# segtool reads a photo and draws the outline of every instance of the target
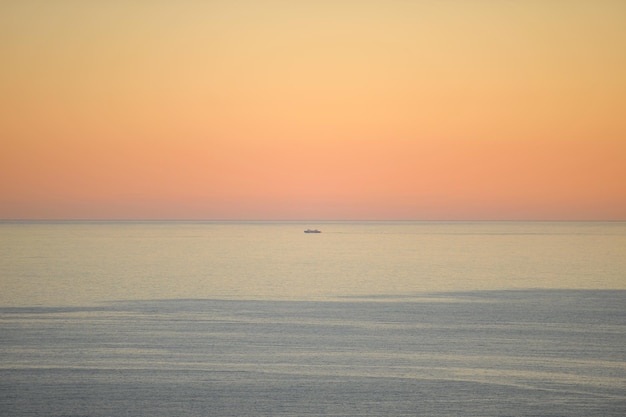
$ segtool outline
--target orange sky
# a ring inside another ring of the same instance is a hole
[[[96,2],[20,0],[0,2],[0,219],[561,219],[626,220],[626,1],[402,1],[398,0],[276,1],[118,1]]]

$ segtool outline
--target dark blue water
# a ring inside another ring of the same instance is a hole
[[[7,307],[0,309],[0,416],[292,416],[315,415],[360,416],[626,416],[626,291],[562,290],[520,290],[443,293],[397,298],[382,296],[364,299],[357,297],[334,301],[158,300],[117,302],[87,307]]]

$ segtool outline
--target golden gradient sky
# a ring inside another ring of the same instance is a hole
[[[0,3],[0,219],[573,219],[626,220],[626,1],[368,0],[59,1],[7,0]]]

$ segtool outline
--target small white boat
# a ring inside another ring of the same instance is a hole
[[[317,229],[307,229],[303,232],[306,233],[321,233],[321,231]]]

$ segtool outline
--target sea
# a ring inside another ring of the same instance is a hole
[[[282,416],[626,416],[626,222],[147,222],[50,222],[0,221],[0,416],[93,417]],[[308,227],[322,230],[319,234],[302,233]]]

